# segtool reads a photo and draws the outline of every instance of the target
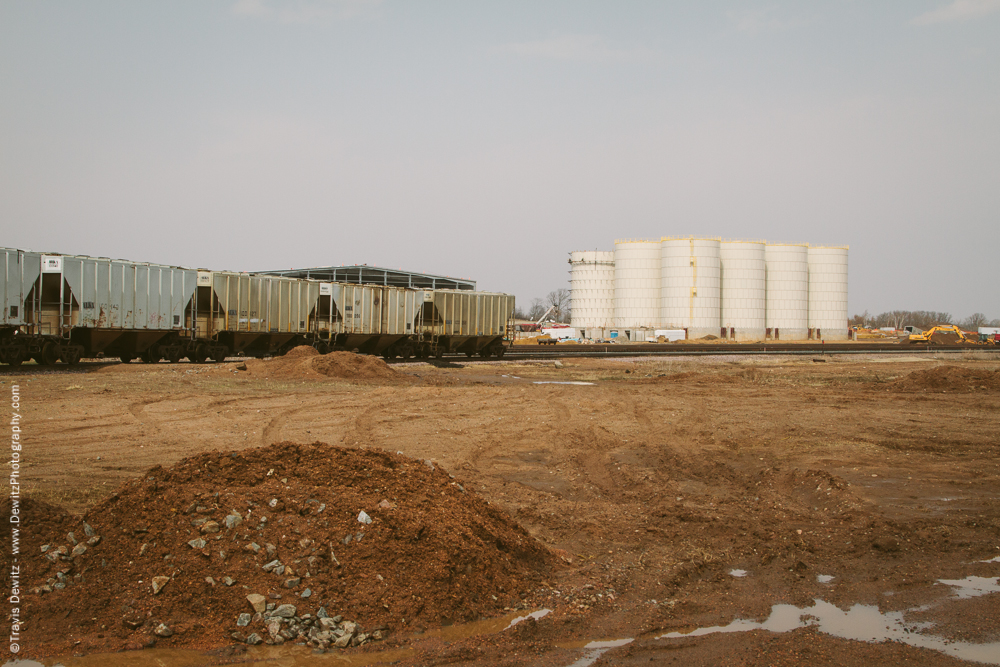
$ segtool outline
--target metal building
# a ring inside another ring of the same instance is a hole
[[[574,251],[570,253],[571,277],[571,327],[580,329],[593,328],[606,328],[614,325],[615,270],[614,251]]]
[[[760,241],[722,241],[720,248],[721,270],[721,319],[725,338],[738,341],[750,341],[763,340],[765,335],[766,295],[765,244]]]
[[[688,338],[700,338],[706,335],[719,335],[721,323],[721,275],[720,240],[689,237],[685,238],[664,237],[661,242],[661,324],[668,329],[686,329]]]
[[[808,248],[807,244],[766,244],[765,249],[766,281],[766,309],[765,322],[767,336],[775,340],[805,340],[808,336],[809,289]]]
[[[847,304],[848,282],[848,247],[822,246],[809,246],[808,251],[809,291],[808,325],[812,337],[827,340],[844,340],[848,338],[848,309]]]

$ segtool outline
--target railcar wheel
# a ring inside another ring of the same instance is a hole
[[[61,350],[59,345],[51,341],[43,344],[41,352],[36,360],[41,364],[47,366],[54,365],[59,359]]]
[[[495,354],[497,358],[502,358],[504,355],[506,351],[506,347],[504,346],[498,346],[495,351]]]
[[[444,352],[444,347],[439,345],[434,350],[434,357],[437,359],[442,359]]]
[[[18,367],[22,364],[24,357],[22,350],[19,348],[13,348],[8,351],[7,359],[7,363],[12,367]]]
[[[200,344],[195,347],[194,353],[189,354],[189,359],[192,363],[196,363],[200,364],[205,362],[207,358],[207,350],[205,344]]]
[[[474,351],[467,351],[465,353],[468,358],[470,358],[474,357],[475,353]]]
[[[182,352],[178,349],[176,349],[168,353],[167,358],[168,362],[174,364],[179,362],[182,356]]]
[[[80,349],[73,346],[71,346],[63,349],[61,356],[63,362],[69,365],[76,365],[80,361],[82,354]]]
[[[412,349],[408,346],[406,346],[401,349],[400,356],[404,361],[409,359],[412,354]]]
[[[222,363],[229,354],[228,348],[223,347],[218,349],[214,352],[212,356],[212,360],[217,363]]]
[[[135,357],[133,355],[129,354],[123,354],[118,356],[121,362],[126,364],[131,362]]]
[[[162,356],[153,348],[155,347],[150,347],[144,352],[140,356],[142,361],[147,364],[154,364],[159,362]]]
[[[487,348],[483,348],[480,352],[480,356],[485,359],[490,358],[492,354],[492,352],[490,348],[486,347]]]

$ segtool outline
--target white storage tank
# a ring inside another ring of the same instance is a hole
[[[848,247],[810,246],[808,250],[809,292],[808,327],[813,338],[829,340],[846,340],[848,336],[848,307],[847,303],[848,281]]]
[[[765,243],[760,241],[723,241],[720,246],[721,272],[721,319],[726,338],[738,341],[751,341],[764,340],[765,332],[766,294]]]
[[[575,251],[570,253],[571,313],[571,328],[607,328],[614,325],[615,267],[613,251]]]
[[[766,244],[765,249],[766,279],[766,306],[765,325],[769,336],[776,340],[805,340],[808,336],[809,294],[809,277],[808,246],[804,244]]]
[[[615,265],[615,285],[614,312],[615,326],[623,328],[655,328],[659,325],[661,302],[660,296],[661,280],[660,276],[661,264],[660,241],[636,240],[618,240],[615,245],[614,257]]]
[[[664,237],[661,241],[661,323],[666,327],[686,329],[688,339],[694,339],[709,335],[719,336],[721,324],[721,280],[720,239],[690,238],[676,238]]]

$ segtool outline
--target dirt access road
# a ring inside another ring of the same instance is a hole
[[[432,462],[511,517],[556,554],[560,564],[529,596],[498,602],[511,610],[550,609],[546,616],[513,626],[454,626],[442,634],[433,619],[415,625],[389,620],[390,641],[341,652],[355,664],[581,665],[586,664],[970,664],[951,655],[964,647],[1000,665],[1000,594],[959,596],[960,589],[937,581],[976,578],[982,594],[994,590],[1000,570],[1000,518],[1000,357],[974,353],[931,357],[728,357],[542,362],[417,363],[387,368],[299,358],[206,365],[83,364],[75,370],[3,369],[1,381],[20,385],[26,436],[24,482],[27,495],[80,513],[155,465],[169,466],[195,453],[267,447],[285,441],[382,450]],[[893,625],[876,614],[900,612],[914,641],[874,643],[846,639],[860,615],[850,616],[831,635],[815,600],[869,616],[860,626]],[[731,633],[687,634],[696,629],[770,617],[773,605],[816,606],[796,625]],[[88,651],[123,649],[128,644],[127,628],[93,628],[68,616],[65,631],[87,638]],[[49,655],[80,651],[72,640],[32,638],[28,619],[27,644],[44,645]],[[156,648],[186,646],[180,634],[159,641]],[[632,639],[616,649],[588,641]],[[219,661],[241,660],[242,646]]]

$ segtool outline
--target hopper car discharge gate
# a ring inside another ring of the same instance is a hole
[[[124,363],[139,358],[148,363],[188,359],[193,362],[220,361],[231,355],[258,357],[280,355],[299,345],[312,345],[321,353],[344,349],[391,358],[426,358],[456,352],[485,357],[503,356],[513,332],[514,296],[463,290],[426,290],[398,287],[327,282],[275,275],[208,271],[82,256],[52,255],[0,248],[0,296],[3,300],[0,316],[0,363],[17,365],[30,358],[41,364],[76,363],[82,358],[119,357]]]

